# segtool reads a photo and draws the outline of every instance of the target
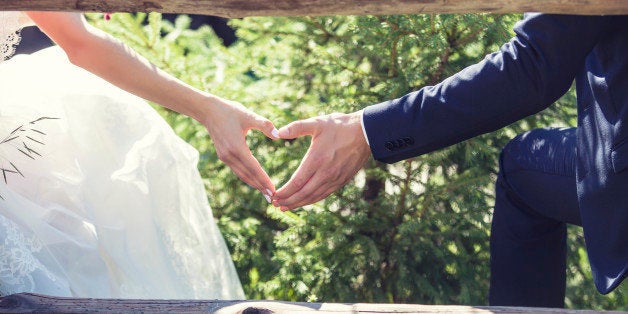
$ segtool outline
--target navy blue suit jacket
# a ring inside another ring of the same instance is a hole
[[[620,283],[628,267],[628,16],[581,16],[530,14],[515,26],[515,37],[481,62],[465,69],[435,86],[429,86],[400,98],[368,107],[364,110],[364,127],[375,159],[390,163],[427,153],[481,134],[493,131],[546,108],[563,95],[576,79],[578,111],[577,149],[578,153],[577,186],[581,216],[589,258],[596,286],[601,293],[608,293]]]

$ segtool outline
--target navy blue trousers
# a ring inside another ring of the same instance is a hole
[[[566,224],[581,225],[576,188],[576,128],[554,129],[537,129],[517,136],[504,148],[500,156],[500,170],[496,185],[496,196],[494,213],[492,223],[490,246],[491,258],[491,272],[489,298],[489,305],[551,307],[564,307],[566,279]]]

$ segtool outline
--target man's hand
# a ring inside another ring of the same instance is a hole
[[[263,169],[256,158],[252,154],[246,142],[246,136],[249,130],[254,129],[260,130],[268,137],[272,139],[278,139],[278,133],[271,121],[249,110],[238,102],[215,98],[201,123],[205,125],[214,143],[219,159],[229,166],[238,177],[252,187],[260,191],[269,203],[275,191],[275,187],[267,173]]]
[[[364,165],[371,153],[370,149],[364,137],[361,125],[361,119],[362,111],[349,114],[341,114],[337,113],[293,122],[279,130],[279,136],[285,140],[308,135],[312,136],[311,145],[298,168],[287,183],[276,192],[273,198],[273,204],[284,211],[293,209],[316,202],[324,198],[347,183],[358,171]]]

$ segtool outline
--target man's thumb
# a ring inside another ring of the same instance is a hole
[[[292,122],[278,130],[279,137],[283,139],[292,139],[303,136],[312,134],[312,129],[313,125],[312,121],[305,120],[298,121]]]

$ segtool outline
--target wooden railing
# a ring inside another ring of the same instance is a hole
[[[0,0],[0,10],[88,11],[111,12],[144,12],[153,11],[167,13],[190,13],[230,17],[263,16],[345,15],[378,14],[439,13],[459,13],[482,12],[498,13],[533,12],[576,14],[628,14],[628,0],[418,0],[414,1],[406,0],[151,0],[147,1],[129,0]]]
[[[602,313],[595,311],[584,311],[544,308],[504,307],[437,305],[396,304],[376,304],[360,303],[354,304],[266,301],[232,301],[210,300],[136,300],[73,298],[52,297],[43,295],[25,293],[12,295],[0,298],[0,313],[22,313],[26,312],[67,313],[105,312],[110,313],[237,313],[257,314],[284,313],[309,313],[309,312],[346,314],[353,313],[454,313],[492,313],[501,314],[506,313],[579,314]]]

